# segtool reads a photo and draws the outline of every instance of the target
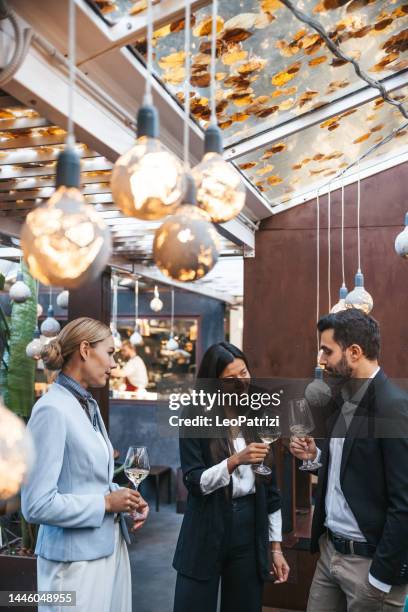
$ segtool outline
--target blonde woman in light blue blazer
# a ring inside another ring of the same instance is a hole
[[[38,582],[38,591],[76,591],[76,606],[68,608],[77,612],[131,612],[131,583],[129,559],[126,543],[130,541],[123,513],[136,510],[143,513],[144,518],[134,523],[132,530],[142,527],[148,512],[148,506],[137,491],[121,487],[112,482],[114,465],[112,448],[97,404],[87,389],[105,386],[116,363],[113,358],[114,346],[110,329],[99,321],[83,317],[68,323],[56,338],[44,347],[42,357],[47,368],[60,371],[56,381],[34,406],[28,426],[33,438],[36,451],[36,460],[27,484],[22,489],[22,512],[27,521],[40,525],[36,549]],[[39,606],[39,612],[58,612],[60,606]]]

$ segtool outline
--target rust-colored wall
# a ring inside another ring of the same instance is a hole
[[[245,260],[244,348],[249,358],[253,375],[260,377],[276,376],[307,377],[312,375],[316,357],[316,201],[314,200],[265,220],[256,236],[256,258]],[[402,230],[405,213],[408,209],[408,164],[402,164],[361,181],[361,225],[362,267],[365,277],[365,286],[374,298],[373,316],[380,322],[382,334],[382,365],[390,377],[408,377],[408,262],[397,256],[394,250],[395,236]],[[357,184],[345,187],[345,254],[346,281],[349,291],[353,286],[357,263],[356,201]],[[332,256],[331,275],[332,303],[337,302],[341,278],[341,253],[340,246],[341,208],[340,191],[332,192]],[[320,314],[328,312],[327,253],[327,195],[320,199],[321,241],[321,263]]]

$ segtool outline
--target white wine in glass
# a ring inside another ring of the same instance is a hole
[[[277,425],[273,426],[264,426],[258,429],[258,434],[263,443],[270,445],[276,441],[281,437],[282,433],[280,427]],[[272,470],[268,467],[264,465],[264,460],[262,463],[258,465],[253,467],[253,471],[257,474],[264,475],[266,476],[271,474]]]
[[[289,428],[293,436],[308,440],[310,434],[315,428],[313,417],[309,406],[305,398],[299,399],[291,400],[289,406]],[[302,464],[298,469],[302,471],[313,471],[323,466],[319,463],[313,462],[309,456],[306,461],[304,459]]]
[[[129,446],[124,464],[124,472],[127,478],[133,483],[135,490],[137,490],[141,482],[149,475],[150,469],[149,459],[146,447]],[[129,513],[132,519],[136,520],[144,517],[141,513],[134,511],[135,512]]]

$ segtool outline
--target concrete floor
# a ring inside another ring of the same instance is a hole
[[[172,561],[183,516],[176,513],[175,504],[161,504],[159,513],[155,512],[153,501],[149,499],[151,510],[148,520],[143,528],[131,535],[132,541],[129,551],[132,574],[132,590],[133,612],[172,612],[176,573],[172,566]],[[263,608],[263,612],[281,612],[280,610],[273,608]],[[283,612],[292,612],[288,609]]]
[[[151,509],[150,514],[143,528],[131,535],[132,543],[129,550],[132,573],[132,588],[133,612],[173,612],[173,601],[176,573],[172,566],[172,561],[182,520],[183,515],[176,513],[175,504],[160,504],[160,512],[155,512],[153,503],[149,499]]]

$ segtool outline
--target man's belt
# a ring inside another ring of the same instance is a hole
[[[368,558],[372,558],[374,555],[377,548],[373,545],[369,544],[366,542],[359,542],[347,539],[337,535],[328,529],[328,536],[337,552],[346,555],[353,554],[364,557]]]

